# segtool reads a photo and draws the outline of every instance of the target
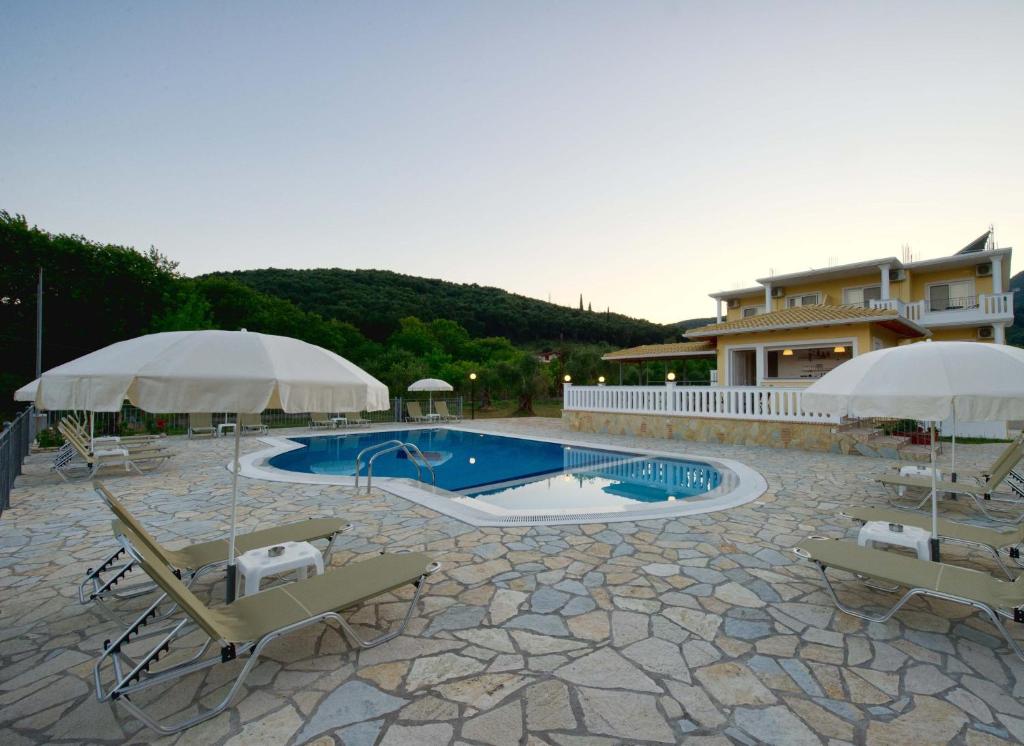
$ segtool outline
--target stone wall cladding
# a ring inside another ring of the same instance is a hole
[[[762,446],[896,459],[916,459],[908,454],[889,448],[882,449],[871,446],[870,442],[840,430],[833,424],[787,423],[744,420],[576,411],[563,411],[562,420],[571,431],[736,445]]]

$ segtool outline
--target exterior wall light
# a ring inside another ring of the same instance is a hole
[[[785,356],[793,356],[794,354],[793,350],[789,348],[787,348],[783,350],[782,355]]]

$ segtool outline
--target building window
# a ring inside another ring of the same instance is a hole
[[[746,318],[758,315],[764,313],[764,306],[749,306],[742,309],[742,317]]]
[[[802,306],[816,305],[820,304],[820,293],[811,293],[809,294],[798,295],[787,297],[787,307],[792,308]]]
[[[881,300],[881,285],[868,286],[855,288],[846,288],[843,292],[843,301],[844,305],[859,306],[867,308],[872,300]]]
[[[974,282],[969,280],[929,285],[928,292],[929,310],[933,312],[977,308],[978,304],[977,299],[974,294]]]
[[[778,348],[766,350],[765,371],[767,379],[818,379],[852,357],[852,344],[848,341],[836,341],[823,346]],[[787,355],[783,353],[788,350],[793,354]],[[843,352],[835,352],[841,348]]]

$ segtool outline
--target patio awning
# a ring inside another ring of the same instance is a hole
[[[716,347],[714,343],[706,341],[682,342],[645,345],[615,351],[602,355],[602,360],[614,362],[639,362],[649,360],[664,360],[694,358],[714,358],[716,354]]]

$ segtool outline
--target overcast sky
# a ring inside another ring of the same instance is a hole
[[[664,323],[712,313],[708,292],[749,285],[757,277],[891,254],[908,242],[920,259],[951,253],[995,223],[999,245],[1024,244],[1024,2],[777,3],[593,2],[137,3],[0,0],[0,206],[50,230],[166,252],[189,274],[265,266],[375,268],[490,285],[569,305],[579,300]]]

